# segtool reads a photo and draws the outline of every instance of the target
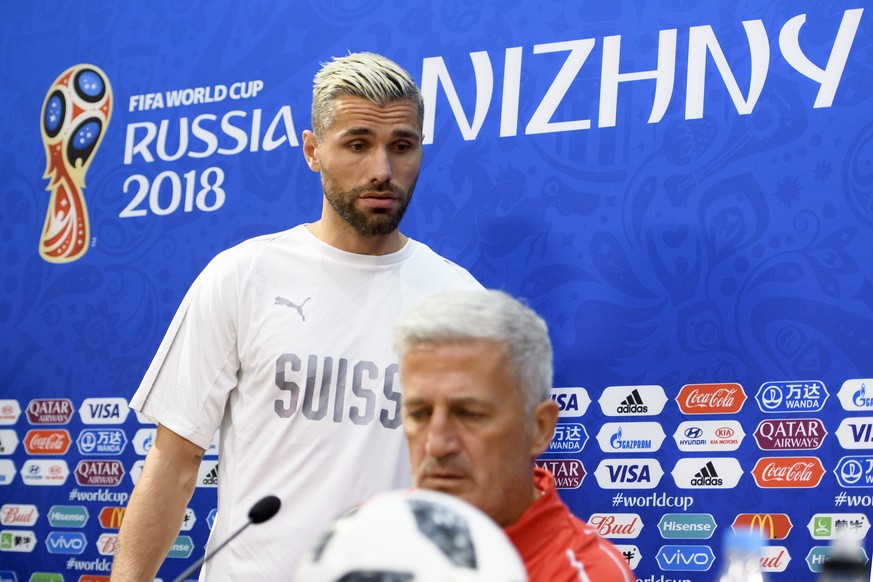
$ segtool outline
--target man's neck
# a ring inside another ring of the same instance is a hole
[[[390,254],[402,250],[409,238],[395,230],[390,233],[382,235],[362,235],[344,223],[340,225],[329,225],[324,217],[318,221],[306,225],[307,229],[317,238],[323,242],[340,250],[357,254],[378,256]]]

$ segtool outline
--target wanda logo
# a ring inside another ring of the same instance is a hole
[[[822,479],[825,471],[818,457],[765,457],[759,459],[752,471],[757,485],[762,488],[809,488],[816,487]]]
[[[724,384],[691,384],[683,386],[676,399],[678,406],[684,414],[733,414],[738,412],[742,407],[747,397],[741,385],[734,383]]]

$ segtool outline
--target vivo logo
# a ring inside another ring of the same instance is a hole
[[[660,548],[656,556],[656,559],[660,568],[667,571],[708,571],[714,562],[714,555],[710,546],[700,545],[665,545]]]
[[[87,541],[83,532],[71,532],[51,531],[47,537],[45,542],[48,552],[52,554],[79,555],[83,553],[87,546]]]

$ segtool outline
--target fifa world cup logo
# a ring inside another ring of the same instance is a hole
[[[41,128],[47,163],[44,178],[49,178],[50,182],[46,189],[50,192],[49,204],[39,246],[39,253],[47,262],[64,263],[77,260],[87,251],[90,241],[90,226],[83,192],[86,174],[95,153],[106,131],[112,111],[112,91],[106,75],[100,68],[87,64],[79,64],[68,69],[57,78],[48,90],[42,109]]]

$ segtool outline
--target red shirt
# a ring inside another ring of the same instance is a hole
[[[535,487],[543,494],[529,506],[515,523],[503,529],[524,560],[530,582],[635,582],[635,578],[626,561],[610,542],[599,535],[595,529],[573,515],[558,495],[552,474],[544,469],[536,468],[534,478]]]

